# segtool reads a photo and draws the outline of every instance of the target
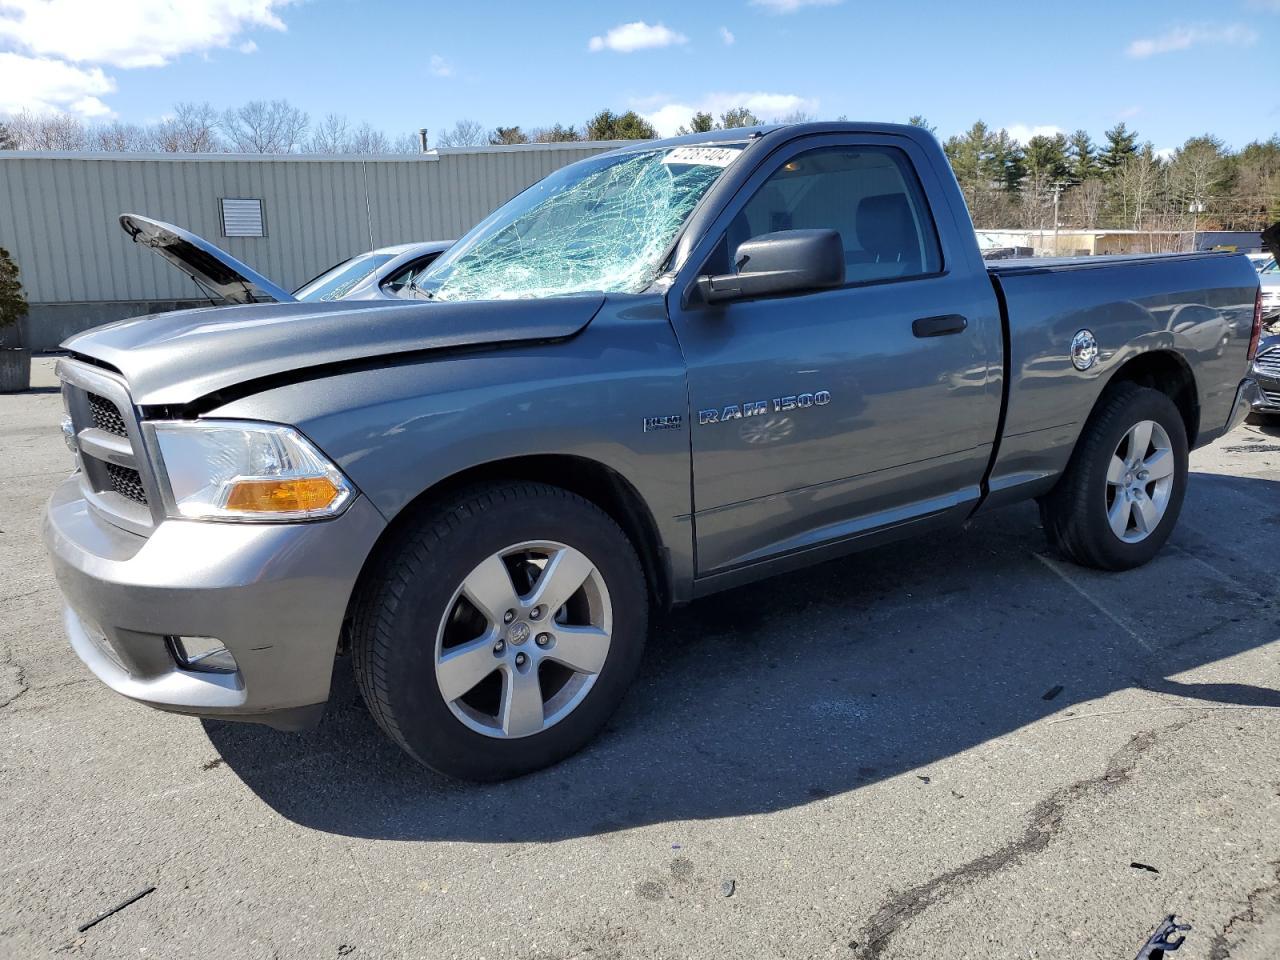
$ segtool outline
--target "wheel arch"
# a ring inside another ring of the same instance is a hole
[[[1185,358],[1175,350],[1161,349],[1141,353],[1124,362],[1111,376],[1095,402],[1094,411],[1103,403],[1110,389],[1117,384],[1128,382],[1158,390],[1166,394],[1179,410],[1186,430],[1189,449],[1195,447],[1200,425],[1200,401],[1194,374]]]
[[[582,497],[606,512],[620,526],[635,548],[641,563],[651,604],[659,608],[668,608],[672,602],[672,570],[656,522],[648,506],[633,485],[618,471],[596,460],[568,454],[518,456],[475,465],[445,477],[423,490],[390,519],[365,561],[352,596],[353,600],[361,594],[361,588],[399,532],[425,510],[461,489],[487,483],[510,482],[540,482],[565,489]],[[345,650],[347,644],[345,628],[340,650]]]

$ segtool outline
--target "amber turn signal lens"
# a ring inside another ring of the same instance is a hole
[[[298,513],[325,509],[337,498],[340,492],[333,482],[325,477],[295,479],[262,479],[237,481],[232,485],[225,504],[226,510],[259,513]]]

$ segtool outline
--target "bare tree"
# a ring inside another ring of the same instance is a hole
[[[421,144],[417,131],[398,135],[389,141],[387,152],[395,154],[421,154]]]
[[[816,119],[814,115],[803,110],[795,110],[783,116],[775,118],[774,122],[781,124],[794,124],[811,122]]]
[[[251,101],[224,114],[222,124],[233,149],[238,152],[269,154],[287,154],[301,148],[310,123],[308,114],[283,100],[268,101]]]
[[[9,121],[10,134],[20,150],[73,151],[86,150],[88,140],[84,125],[78,118],[61,114],[35,114],[29,111],[23,111]]]
[[[152,147],[162,152],[183,153],[197,153],[220,152],[225,148],[219,134],[219,115],[209,102],[198,103],[183,102],[175,105],[172,116],[163,120],[151,129]]]
[[[1065,207],[1068,219],[1078,227],[1084,229],[1100,226],[1106,191],[1104,183],[1095,177],[1085,180],[1069,189],[1065,196]]]
[[[441,147],[454,147],[481,146],[489,143],[489,132],[477,121],[464,119],[457,121],[453,128],[442,133],[437,139],[437,145]]]
[[[1128,226],[1136,230],[1144,228],[1144,220],[1151,208],[1161,181],[1160,163],[1148,143],[1132,156],[1124,160],[1114,173],[1113,182],[1122,210],[1122,214]]]
[[[306,152],[326,154],[337,154],[349,152],[348,148],[350,139],[349,123],[346,116],[335,113],[328,113],[312,132],[305,148]]]
[[[88,130],[88,149],[109,152],[139,152],[151,149],[154,141],[152,131],[135,124],[122,123],[117,121],[92,127]]]
[[[372,127],[368,122],[364,122],[352,133],[345,144],[347,153],[365,155],[377,155],[390,153],[390,142],[384,133]]]

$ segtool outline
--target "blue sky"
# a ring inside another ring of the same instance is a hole
[[[343,0],[0,0],[0,112],[32,107],[142,123],[162,117],[177,100],[208,100],[221,109],[253,98],[286,98],[318,117],[334,111],[390,132],[445,128],[462,117],[493,125],[580,124],[599,108],[637,109],[668,129],[698,107],[718,110],[743,100],[765,118],[799,109],[823,117],[898,121],[921,112],[946,136],[980,118],[1024,136],[1037,128],[1088,129],[1095,137],[1122,118],[1159,148],[1175,147],[1189,136],[1210,130],[1236,146],[1280,131],[1280,95],[1274,67],[1280,47],[1280,0],[1127,2],[1080,0],[1070,5],[864,2],[860,0],[732,0],[728,2],[524,3],[509,2],[431,3]]]

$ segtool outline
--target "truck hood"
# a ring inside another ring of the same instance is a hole
[[[448,302],[412,301],[345,301],[212,307],[146,316],[98,327],[64,341],[63,349],[117,369],[126,378],[136,405],[186,405],[214,393],[272,377],[363,360],[451,348],[568,338],[584,329],[605,302],[601,295],[537,300]]]
[[[292,295],[229,254],[195,234],[174,225],[136,214],[123,214],[119,219],[121,226],[135,243],[151,249],[216,297],[234,305],[263,302],[295,302]]]

